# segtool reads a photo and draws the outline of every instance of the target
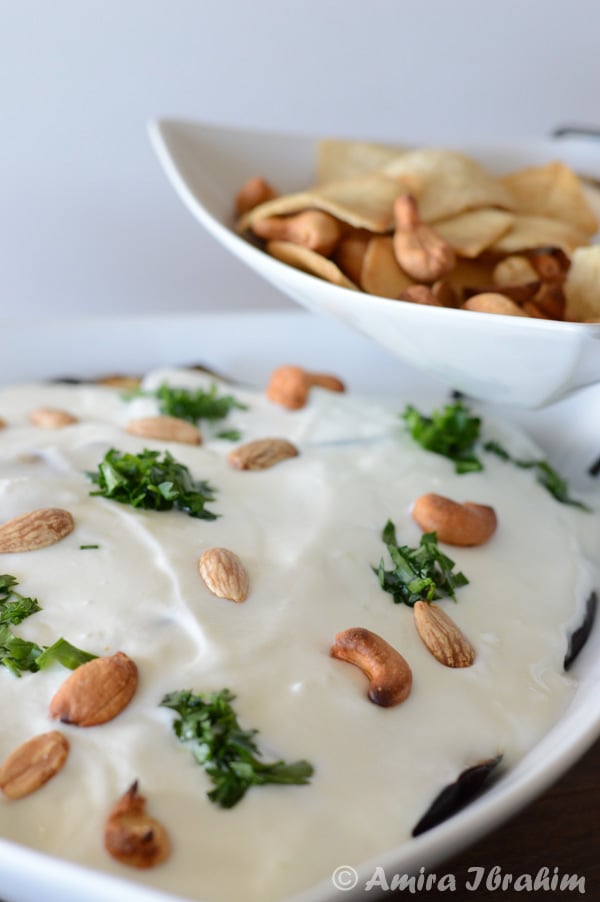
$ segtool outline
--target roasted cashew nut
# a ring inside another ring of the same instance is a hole
[[[290,216],[273,216],[255,219],[251,227],[253,232],[259,237],[269,241],[275,240],[288,241],[309,248],[317,253],[327,257],[333,252],[342,235],[342,229],[338,220],[326,212],[318,210],[306,210],[300,213]]]
[[[412,686],[412,672],[407,662],[399,652],[378,635],[364,628],[348,628],[337,634],[330,651],[333,657],[355,665],[360,668],[369,680],[368,698],[374,703],[384,707],[394,706],[401,703],[408,697]]]
[[[424,532],[435,532],[439,541],[456,546],[478,546],[488,541],[497,529],[497,519],[493,507],[469,502],[461,503],[434,493],[428,493],[419,497],[413,506],[412,515],[414,519]]]

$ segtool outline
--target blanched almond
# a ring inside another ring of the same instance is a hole
[[[271,467],[284,460],[298,455],[299,451],[292,443],[284,439],[274,438],[266,438],[252,441],[239,446],[228,454],[228,462],[234,468],[242,470],[263,470]]]
[[[233,552],[226,548],[214,547],[204,551],[200,557],[198,563],[199,574],[209,590],[218,597],[227,599],[237,602],[242,602],[247,598],[249,586],[248,574],[240,558]]]
[[[431,654],[442,664],[448,667],[459,668],[471,666],[475,659],[475,650],[469,641],[452,619],[437,605],[423,601],[417,601],[414,606],[414,618],[416,627],[420,637]]]
[[[65,723],[83,727],[95,726],[112,720],[128,705],[136,691],[138,680],[137,665],[121,651],[109,657],[99,657],[80,666],[68,677],[55,694],[50,704],[50,716]]]
[[[32,424],[41,428],[56,429],[64,427],[78,422],[78,418],[67,411],[61,409],[48,407],[40,407],[33,410],[29,413],[29,419]]]
[[[197,445],[201,443],[201,434],[198,428],[191,423],[183,419],[170,416],[154,416],[130,420],[126,427],[128,433],[145,438],[168,442],[169,441]]]
[[[19,799],[34,792],[59,772],[63,767],[69,752],[69,743],[62,733],[55,730],[39,735],[25,742],[10,754],[0,768],[0,788],[9,799]]]
[[[73,531],[75,524],[72,516],[68,511],[57,508],[47,508],[34,510],[11,519],[0,526],[0,553],[12,553],[36,550],[52,545],[64,538]]]

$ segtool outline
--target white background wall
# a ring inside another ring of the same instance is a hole
[[[0,315],[99,313],[284,306],[288,303],[218,248],[174,197],[152,154],[145,133],[145,121],[154,114],[182,115],[216,123],[410,142],[434,142],[544,136],[559,122],[600,123],[600,2],[596,0],[366,0],[9,0],[0,0]]]

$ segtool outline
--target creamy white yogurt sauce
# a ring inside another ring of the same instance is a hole
[[[0,433],[0,520],[40,507],[64,507],[74,515],[76,531],[56,545],[36,552],[0,555],[0,571],[18,577],[18,591],[38,598],[43,610],[13,629],[23,638],[49,645],[60,636],[96,654],[127,653],[139,666],[140,686],[131,704],[111,723],[88,729],[59,725],[72,747],[64,770],[35,794],[16,802],[0,799],[0,835],[35,848],[167,891],[212,902],[279,900],[327,878],[339,864],[358,863],[403,843],[440,789],[466,768],[501,752],[509,768],[548,730],[568,704],[576,684],[563,670],[568,630],[577,622],[595,577],[580,549],[577,533],[593,516],[555,502],[532,475],[486,454],[484,472],[458,476],[449,460],[421,449],[407,434],[397,416],[404,406],[313,390],[307,408],[289,413],[255,392],[233,390],[250,409],[232,411],[224,425],[242,430],[242,441],[268,436],[286,437],[298,445],[301,455],[262,472],[236,472],[225,461],[233,445],[205,428],[203,446],[171,445],[130,436],[122,429],[129,419],[158,413],[155,399],[122,400],[119,391],[98,386],[35,385],[0,389],[0,414],[9,424]],[[431,657],[416,633],[411,608],[394,604],[371,570],[386,553],[380,533],[388,517],[395,521],[399,543],[417,546],[421,533],[409,513],[417,496],[429,491],[494,506],[500,526],[490,543],[475,549],[443,547],[471,582],[441,604],[471,640],[478,654],[473,667],[450,670]],[[267,760],[307,758],[316,768],[309,786],[256,787],[232,810],[217,809],[207,798],[210,781],[172,731],[173,712],[158,706],[165,693],[182,688],[206,693],[226,687],[233,692],[241,726],[259,730],[257,741]],[[95,470],[109,447],[132,452],[165,448],[218,491],[209,509],[221,515],[215,522],[193,519],[180,512],[146,512],[88,494],[93,488],[84,471]],[[170,860],[150,872],[139,872],[116,863],[103,849],[103,826],[110,806],[137,777],[151,813],[167,827],[174,847]],[[329,657],[334,634],[355,625],[377,632],[404,655],[414,671],[411,696],[400,706],[384,710],[367,701],[367,680],[357,668]],[[0,760],[29,737],[56,727],[48,716],[48,703],[69,672],[59,666],[18,679],[0,667],[3,726],[0,738]],[[238,553],[249,571],[251,593],[244,604],[213,597],[199,577],[196,563],[203,549],[222,545]],[[60,431],[35,428],[27,420],[28,411],[40,405],[66,408],[81,421]],[[485,420],[485,437],[497,439],[516,455],[540,456],[525,435]],[[164,382],[205,388],[215,380],[194,372],[160,370],[145,378],[147,389]]]

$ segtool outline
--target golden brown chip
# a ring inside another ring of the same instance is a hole
[[[384,166],[381,172],[412,184],[412,193],[417,197],[421,218],[427,223],[451,217],[466,211],[480,208],[499,207],[510,210],[515,206],[511,193],[500,181],[489,173],[474,159],[456,151],[425,148],[401,154]]]
[[[345,275],[333,261],[305,247],[284,241],[269,241],[266,246],[267,252],[281,261],[310,274],[317,276],[341,287],[357,290],[357,286],[349,279]]]
[[[311,208],[322,210],[329,213],[338,219],[356,228],[364,228],[377,233],[384,233],[391,230],[393,223],[393,205],[396,198],[407,191],[407,185],[400,179],[392,178],[380,172],[374,172],[354,178],[335,182],[319,187],[274,199],[256,207],[240,218],[237,225],[238,231],[243,232],[259,219],[269,216],[280,216]]]
[[[514,221],[508,232],[490,246],[489,250],[493,253],[504,254],[511,254],[542,247],[557,247],[561,249],[569,256],[576,247],[588,244],[588,237],[569,224],[548,217],[534,216],[523,214],[514,214]]]
[[[454,251],[464,257],[473,258],[477,257],[485,250],[509,230],[513,222],[512,214],[496,209],[481,209],[462,213],[448,219],[437,221],[433,224],[436,231],[441,236],[450,244]]]
[[[573,321],[586,321],[600,318],[600,245],[578,248],[573,255],[571,265],[564,284],[564,291],[566,298],[565,319]]]
[[[493,292],[485,292],[471,297],[462,305],[462,309],[483,313],[489,313],[512,316],[523,317],[528,316],[516,303],[507,297],[499,293]]]
[[[332,259],[342,271],[346,275],[356,284],[360,285],[362,266],[367,247],[372,237],[371,233],[365,230],[359,230],[349,229],[347,233],[343,235],[336,249]]]
[[[389,236],[375,236],[369,241],[362,264],[360,283],[362,289],[368,293],[384,297],[396,299],[404,289],[414,284],[414,280],[409,277],[400,267],[394,254],[393,239]]]
[[[468,286],[479,285],[488,285],[493,283],[492,275],[494,264],[493,262],[480,259],[473,260],[465,258],[458,257],[454,268],[446,277],[446,281],[448,281],[460,299],[462,298],[464,288]]]
[[[528,257],[521,255],[511,255],[503,259],[494,267],[492,275],[493,283],[499,286],[528,284],[539,280],[538,274],[532,265]]]
[[[546,217],[570,224],[573,228],[587,236],[593,235],[598,229],[598,222],[584,195],[580,181],[574,172],[562,162],[552,162],[545,165],[527,168],[505,175],[501,181],[511,192],[515,199],[518,211],[530,215]]]
[[[321,185],[342,179],[352,178],[380,168],[398,156],[403,150],[397,147],[361,141],[326,139],[319,142],[317,148],[317,182]]]

